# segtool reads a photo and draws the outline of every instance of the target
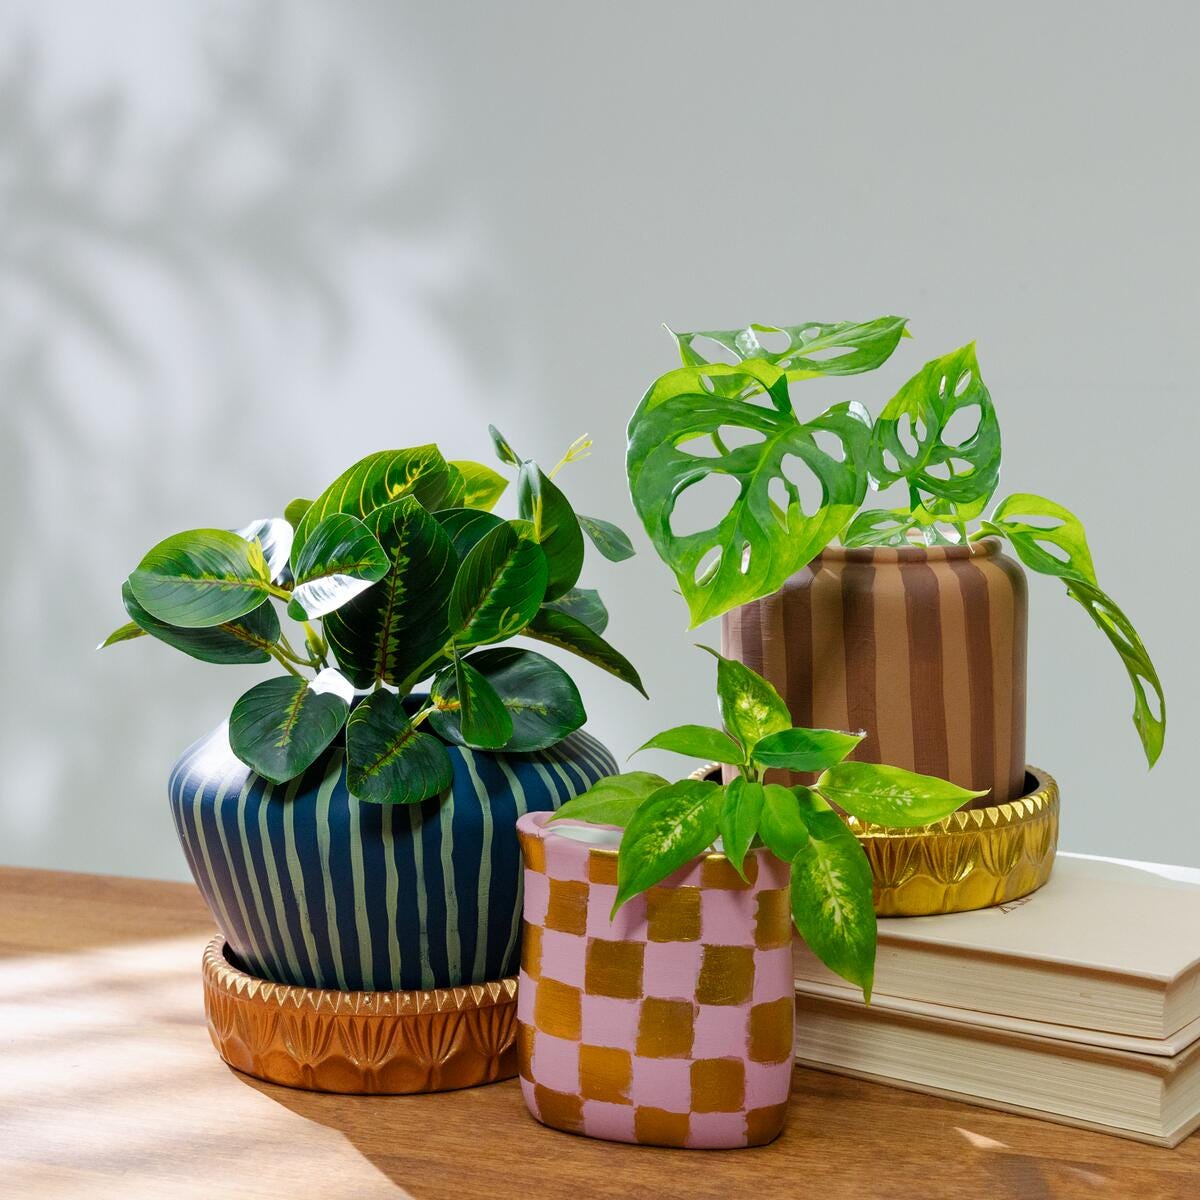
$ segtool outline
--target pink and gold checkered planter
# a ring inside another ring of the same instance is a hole
[[[517,822],[524,860],[524,937],[518,999],[518,1061],[524,1096],[531,1113],[545,1125],[602,1139],[711,1149],[763,1144],[778,1136],[784,1124],[792,1074],[794,1004],[787,866],[761,849],[747,856],[745,883],[721,854],[706,854],[623,907],[611,923],[608,917],[616,894],[617,832],[563,822],[548,826],[549,813],[529,813]]]

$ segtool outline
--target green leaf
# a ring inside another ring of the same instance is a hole
[[[1110,597],[1098,587],[1082,579],[1067,579],[1067,593],[1082,606],[1118,652],[1129,676],[1135,695],[1133,722],[1143,746],[1149,766],[1153,767],[1161,753],[1165,738],[1166,718],[1165,697],[1157,671],[1139,635],[1129,619]],[[1152,690],[1157,699],[1157,711],[1150,705],[1146,687]]]
[[[532,524],[514,521],[505,523],[489,532],[466,554],[455,578],[449,600],[450,631],[457,645],[463,648],[506,639],[521,631],[535,615],[546,591],[548,573],[546,557],[536,539]]]
[[[219,664],[258,664],[270,661],[270,649],[278,642],[281,630],[278,617],[272,605],[265,601],[248,613],[217,626],[201,628],[179,628],[160,621],[139,606],[127,581],[122,589],[122,600],[132,622],[147,634],[199,660]]]
[[[445,746],[436,738],[412,726],[396,694],[380,689],[367,697],[352,711],[347,727],[347,783],[351,794],[360,800],[372,803],[417,803],[436,795],[452,785],[453,767]]]
[[[1001,456],[1000,430],[991,397],[981,377],[973,342],[929,363],[900,389],[875,422],[870,445],[870,472],[881,488],[904,478],[915,492],[961,505],[989,498],[997,485]],[[943,436],[956,413],[977,409],[977,426],[959,443],[948,443]]]
[[[717,689],[722,719],[726,729],[741,746],[748,750],[755,746],[767,735],[792,728],[792,719],[788,707],[771,684],[742,663],[724,657],[710,647],[700,646],[717,660]]]
[[[520,467],[522,461],[504,437],[495,426],[489,424],[488,431],[497,455],[500,461],[508,465]]]
[[[1044,497],[1023,493],[1012,495],[999,504],[982,526],[986,532],[1006,538],[1010,542],[1021,561],[1030,569],[1046,575],[1068,578],[1079,578],[1097,587],[1095,571],[1083,524],[1070,510]],[[1042,523],[1034,524],[1022,519],[1030,517]],[[1053,554],[1046,546],[1056,547],[1060,554]]]
[[[545,599],[554,600],[572,588],[578,579],[584,559],[584,544],[579,522],[569,502],[559,488],[530,460],[521,465],[517,483],[518,511],[520,516],[532,524],[535,536],[545,555],[549,567]]]
[[[447,465],[457,470],[463,481],[464,490],[461,503],[466,509],[488,511],[493,508],[508,486],[508,480],[486,465],[471,461],[453,460]]]
[[[644,802],[657,791],[668,786],[668,781],[659,775],[647,772],[629,772],[601,779],[586,792],[568,801],[552,816],[550,820],[569,819],[598,824],[626,827]]]
[[[706,347],[695,345],[696,339],[709,339],[741,360],[760,359],[785,370],[789,380],[796,381],[822,376],[850,375],[876,369],[888,359],[906,332],[907,318],[888,316],[865,322],[810,322],[784,327],[755,324],[736,330],[673,333],[684,366],[699,366],[714,361],[705,356]],[[772,345],[783,338],[787,341],[782,348],[767,349],[758,334],[774,335]]]
[[[657,790],[638,808],[625,829],[618,856],[618,887],[613,914],[629,899],[661,881],[707,849],[717,837],[725,790],[715,783],[686,779]]]
[[[514,733],[512,718],[489,681],[467,661],[457,656],[453,664],[434,677],[429,699],[437,708],[430,716],[430,725],[445,740],[475,748],[496,749],[504,746]]]
[[[618,562],[626,560],[636,554],[630,538],[616,525],[605,520],[578,514],[578,522],[583,531],[603,557],[612,562]]]
[[[448,603],[457,563],[450,539],[442,526],[414,497],[408,496],[372,511],[364,521],[367,530],[378,540],[391,566],[379,582],[324,619],[324,632],[340,666],[357,686],[364,689],[379,681],[399,685],[407,684],[411,674],[421,669],[449,640]]]
[[[862,408],[843,403],[802,424],[792,410],[784,375],[765,362],[751,359],[739,367],[680,368],[661,377],[646,394],[630,422],[627,468],[632,499],[648,536],[675,576],[689,608],[693,626],[776,590],[830,542],[855,514],[867,489],[866,459],[870,433]],[[682,493],[714,477],[728,477],[738,485],[738,496],[717,523],[694,532],[674,533],[671,522]],[[773,408],[708,389],[737,378],[746,371],[766,390]],[[694,439],[719,437],[726,426],[754,440],[705,458],[692,452]],[[820,486],[822,499],[812,512],[804,512],[793,474],[810,473]],[[839,444],[840,457],[818,445],[816,434],[827,435]],[[773,484],[781,493],[782,506],[771,497]]]
[[[818,779],[815,788],[826,800],[863,821],[896,828],[919,827],[944,818],[971,800],[987,795],[987,791],[972,791],[935,777],[918,774],[897,767],[863,762],[841,762],[832,766]]]
[[[655,735],[640,747],[635,753],[650,749],[661,749],[709,761],[737,765],[746,761],[742,750],[724,731],[700,725],[688,724],[672,728]]]
[[[720,829],[724,853],[738,872],[744,878],[744,859],[758,831],[765,799],[764,785],[738,776],[725,788],[726,794],[720,822]]]
[[[333,693],[313,690],[305,679],[286,676],[264,681],[243,694],[235,704],[230,717],[229,738],[231,749],[241,761],[271,782],[282,783],[299,775],[319,757],[346,723],[349,706],[343,698]]]
[[[504,519],[492,513],[477,509],[463,508],[440,509],[433,514],[451,540],[456,557],[460,560],[488,533],[499,526],[506,523]]]
[[[874,882],[870,865],[858,840],[834,812],[806,812],[805,817],[809,835],[792,860],[790,893],[793,917],[799,931],[811,950],[832,970],[860,988],[869,1002],[873,983],[877,930],[873,899]]]
[[[585,624],[565,612],[546,606],[538,611],[529,625],[522,631],[524,635],[568,651],[583,658],[632,686],[646,697],[646,693],[636,669],[623,655]]]
[[[820,729],[790,728],[767,735],[754,745],[750,752],[752,760],[764,766],[786,769],[798,772],[822,771],[842,761],[859,743],[865,735]]]
[[[313,503],[311,499],[297,498],[289,502],[284,511],[284,518],[294,529],[299,523]]]
[[[304,619],[312,620],[327,615],[353,599],[387,574],[390,566],[389,559],[379,541],[361,520],[347,513],[335,512],[318,523],[293,558],[292,567],[294,586],[291,603],[299,607]]]
[[[181,628],[201,628],[215,626],[234,619],[258,607],[269,594],[270,576],[261,547],[225,529],[198,529],[173,535],[151,548],[128,580],[137,603],[156,619]]]
[[[775,784],[765,784],[758,831],[766,846],[782,861],[790,862],[808,840],[808,830],[801,813],[801,805],[798,795],[807,793],[807,789],[799,788],[792,789]]]
[[[555,744],[584,724],[586,713],[576,685],[562,668],[544,656],[528,650],[508,647],[478,651],[464,661],[494,693],[510,722],[509,736],[499,745],[508,752],[524,752],[542,749]],[[431,714],[430,724],[447,741],[466,744],[452,705],[459,693],[459,682],[447,680],[441,691],[447,705],[446,710]],[[433,702],[443,707],[435,694]]]
[[[849,548],[872,546],[899,547],[912,545],[913,541],[908,535],[921,529],[920,523],[910,511],[901,509],[885,510],[874,509],[861,511],[840,535],[842,546]]]
[[[293,528],[285,518],[262,518],[254,521],[235,532],[246,541],[259,541],[271,580],[276,582],[285,577],[289,564],[289,558],[293,541]]]
[[[98,645],[96,649],[102,649],[118,643],[135,639],[146,635],[146,631],[135,623],[131,621],[114,630],[107,638]]]
[[[556,600],[549,603],[547,607],[564,613],[580,621],[597,634],[603,634],[609,619],[609,614],[598,592],[594,589],[573,588]]]
[[[297,524],[292,560],[320,521],[332,513],[343,512],[362,519],[375,509],[406,496],[412,496],[430,511],[458,504],[464,484],[457,471],[452,472],[435,445],[426,445],[413,448],[378,452],[361,459],[341,475],[316,499]]]

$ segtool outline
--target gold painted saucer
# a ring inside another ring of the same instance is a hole
[[[516,1075],[516,978],[458,988],[417,991],[346,992],[282,985],[255,978],[233,966],[226,957],[224,939],[218,935],[205,949],[202,966],[206,1015],[212,1041],[223,1059],[233,1068],[268,1082],[317,1091],[371,1094],[404,1094],[452,1090],[510,1078]]]

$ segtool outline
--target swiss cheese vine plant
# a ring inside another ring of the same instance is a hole
[[[577,687],[561,666],[530,649],[499,644],[519,635],[571,651],[643,691],[636,668],[603,638],[608,612],[596,591],[577,586],[585,556],[585,533],[604,557],[618,562],[634,553],[626,535],[609,522],[578,515],[553,479],[560,467],[588,453],[589,440],[576,441],[555,469],[546,473],[491,429],[498,457],[516,471],[517,519],[504,519],[491,511],[508,485],[503,475],[477,462],[446,461],[435,445],[375,453],[352,465],[314,500],[294,500],[280,517],[255,521],[237,531],[206,527],[172,535],[149,550],[121,589],[129,620],[101,645],[149,635],[199,660],[222,664],[277,663],[283,673],[251,687],[234,703],[229,723],[230,748],[246,765],[276,784],[299,776],[345,731],[348,789],[361,801],[416,803],[449,787],[453,770],[444,743],[511,753],[546,748],[581,726],[586,716]],[[297,633],[286,633],[277,606],[299,625]],[[416,686],[429,678],[428,696],[410,696]]]
[[[1117,650],[1134,688],[1134,724],[1151,767],[1161,754],[1165,732],[1165,697],[1156,669],[1131,620],[1099,586],[1082,522],[1054,500],[1030,493],[1014,493],[988,509],[998,486],[1002,447],[998,419],[972,343],[926,363],[885,405],[876,420],[856,401],[797,411],[790,384],[871,371],[888,360],[906,334],[907,319],[888,316],[865,322],[820,323],[673,334],[684,365],[661,376],[647,391],[629,423],[627,469],[633,504],[659,554],[674,572],[695,625],[775,591],[835,539],[846,547],[960,544],[991,536],[1005,539],[1027,568],[1059,579]],[[729,477],[738,485],[736,498],[715,524],[689,534],[672,531],[680,496],[711,477]],[[868,494],[898,484],[907,496],[898,507],[864,507]],[[806,472],[819,484],[821,500],[803,507],[795,473]]]
[[[794,727],[786,703],[768,682],[745,666],[709,650],[717,660],[717,690],[724,729],[685,724],[653,736],[641,749],[661,749],[734,766],[738,774],[727,786],[691,777],[672,783],[657,774],[637,771],[602,779],[584,794],[566,803],[553,817],[622,827],[614,912],[634,896],[655,885],[716,843],[743,878],[746,854],[760,844],[790,866],[790,899],[795,925],[815,954],[870,998],[877,942],[872,870],[859,841],[832,805],[868,823],[912,828],[940,820],[982,793],[894,767],[844,760],[865,735]],[[764,772],[773,767],[821,774],[811,787],[763,783]]]

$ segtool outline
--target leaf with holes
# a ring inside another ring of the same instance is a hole
[[[520,468],[517,484],[518,513],[521,517],[532,524],[535,536],[545,555],[548,567],[546,599],[553,600],[564,594],[577,582],[584,559],[584,543],[579,521],[565,495],[533,461],[525,461]]]
[[[225,529],[198,529],[173,535],[150,549],[128,581],[137,603],[158,620],[177,627],[200,628],[215,626],[234,619],[258,607],[269,595],[270,575],[261,546]]]
[[[268,662],[271,657],[270,650],[278,642],[281,630],[278,617],[273,606],[264,600],[256,609],[219,625],[201,628],[181,628],[160,621],[144,610],[137,602],[128,581],[122,588],[122,600],[132,623],[143,632],[198,660],[218,664],[259,664]]]
[[[711,846],[718,834],[725,790],[715,783],[686,779],[657,790],[637,810],[625,829],[618,855],[618,888],[612,914],[631,898],[658,883]]]
[[[317,759],[342,729],[349,713],[349,706],[342,697],[330,691],[320,692],[310,688],[306,679],[288,676],[266,680],[250,689],[234,704],[229,723],[229,746],[241,761],[271,782],[282,783],[299,775]]]
[[[495,506],[508,485],[508,480],[486,465],[471,461],[461,460],[452,460],[447,466],[457,471],[463,482],[463,493],[460,502],[467,509],[489,511]]]
[[[822,771],[842,761],[859,743],[865,735],[824,729],[788,728],[769,734],[754,744],[750,751],[750,758],[759,765],[801,772]]]
[[[944,818],[971,800],[985,796],[988,792],[964,789],[943,779],[919,774],[889,765],[852,761],[837,763],[824,772],[815,785],[815,790],[828,801],[863,821],[896,828],[919,827]]]
[[[910,511],[902,509],[885,510],[874,509],[861,511],[840,535],[840,543],[847,548],[882,546],[887,547],[899,547],[914,544],[910,534],[921,530],[921,524]]]
[[[751,359],[738,367],[680,368],[661,377],[646,394],[630,422],[627,468],[631,494],[642,524],[661,557],[674,572],[690,611],[693,627],[733,608],[773,592],[820,551],[850,522],[867,491],[866,459],[870,433],[862,408],[841,403],[813,420],[801,424],[792,410],[785,376],[767,362]],[[682,493],[714,477],[730,477],[738,486],[738,497],[716,524],[692,533],[675,533],[671,523]],[[737,371],[751,374],[766,391],[773,407],[712,393],[704,383],[730,379]],[[698,456],[685,447],[696,438],[720,438],[723,426],[751,434],[759,440],[730,449],[724,443],[716,457]],[[798,486],[787,471],[806,471],[821,489],[821,500],[808,513],[802,508]],[[841,458],[825,449],[817,438],[835,442]],[[781,493],[778,502],[771,495],[772,484]]]
[[[294,586],[288,613],[300,620],[311,620],[325,616],[340,608],[387,575],[390,566],[389,558],[377,538],[361,520],[347,513],[337,512],[329,515],[315,526],[292,560]]]
[[[550,819],[568,819],[620,827],[627,826],[643,803],[659,790],[668,786],[668,781],[659,775],[648,772],[628,772],[601,779],[586,792],[566,802]]]
[[[873,899],[874,881],[870,865],[858,840],[834,812],[803,811],[808,836],[792,859],[790,894],[794,922],[808,946],[829,968],[863,990],[865,998],[869,1001],[873,983],[877,930]]]
[[[352,712],[347,727],[347,785],[354,798],[371,803],[418,803],[448,789],[453,781],[453,766],[445,746],[436,738],[412,725],[399,699],[391,691],[379,690],[364,699]]]
[[[745,857],[758,831],[765,797],[763,784],[738,776],[725,788],[726,794],[719,825],[724,854],[743,878]]]
[[[651,749],[660,749],[712,762],[739,765],[745,761],[745,756],[739,746],[724,731],[705,726],[689,724],[672,728],[655,735],[641,746],[635,753]]]
[[[991,398],[981,376],[973,342],[927,364],[903,386],[875,421],[870,448],[870,472],[881,488],[904,478],[915,495],[965,505],[991,497],[997,484],[1001,457],[1000,429]],[[945,440],[949,425],[957,414],[978,409],[975,430],[956,443]]]
[[[786,704],[772,685],[755,672],[740,662],[726,658],[710,647],[700,646],[717,660],[717,690],[723,724],[731,736],[748,752],[768,735],[792,728],[791,714]]]
[[[396,685],[407,684],[412,673],[420,670],[449,641],[448,602],[457,564],[451,541],[440,522],[411,495],[373,510],[362,523],[382,547],[390,566],[381,581],[324,619],[324,632],[341,668],[357,687],[366,688],[380,681]]]
[[[1023,563],[1032,570],[1048,575],[1069,578],[1079,578],[1095,586],[1097,581],[1093,562],[1082,522],[1071,511],[1049,499],[1031,494],[1014,494],[999,504],[981,527],[987,532],[1007,539]],[[1047,546],[1056,548],[1060,553],[1054,554]],[[1032,518],[1038,525],[1022,518]]]
[[[789,380],[796,381],[817,377],[857,374],[878,368],[889,358],[906,332],[907,318],[888,316],[865,322],[808,322],[797,325],[779,327],[755,324],[736,330],[673,333],[684,366],[702,366],[718,361],[706,356],[703,342],[697,347],[697,339],[706,339],[739,360],[760,359],[784,370]],[[740,390],[731,379],[717,384],[717,393],[731,395]],[[763,335],[775,346],[765,345]]]
[[[598,592],[594,589],[572,588],[557,600],[550,602],[547,607],[564,613],[580,621],[597,634],[603,634],[609,619],[609,614]]]
[[[449,603],[450,630],[455,643],[462,648],[503,640],[521,631],[536,614],[547,589],[548,570],[546,557],[535,536],[533,525],[523,521],[504,522],[486,535],[465,555],[454,580]]]
[[[633,545],[627,534],[613,523],[601,519],[578,514],[578,521],[583,531],[603,557],[612,562],[624,561],[633,556],[635,552]]]
[[[513,734],[513,720],[490,681],[468,661],[457,656],[452,665],[435,676],[430,692],[430,701],[436,708],[429,718],[431,727],[445,740],[474,748],[495,749],[505,746]]]
[[[524,635],[568,651],[579,656],[636,688],[643,696],[647,695],[637,671],[627,658],[585,624],[567,613],[544,605],[523,631]]]
[[[1165,697],[1157,671],[1139,635],[1129,619],[1110,597],[1094,584],[1082,579],[1066,579],[1068,594],[1082,606],[1119,654],[1129,676],[1135,695],[1133,722],[1143,746],[1149,766],[1153,767],[1160,755],[1164,744],[1166,723]],[[1146,687],[1151,689],[1157,700],[1156,708],[1151,706]]]
[[[289,558],[293,541],[293,527],[286,518],[264,518],[256,520],[236,531],[237,535],[248,541],[258,541],[264,554],[271,580],[276,583],[287,577],[289,566]]]

